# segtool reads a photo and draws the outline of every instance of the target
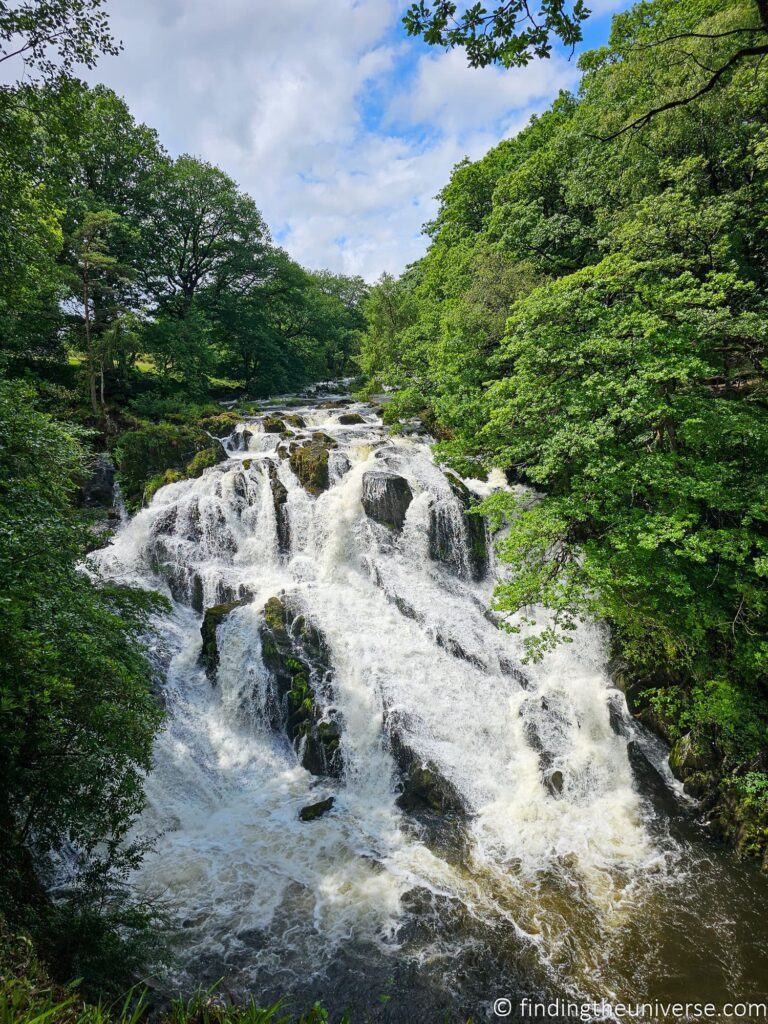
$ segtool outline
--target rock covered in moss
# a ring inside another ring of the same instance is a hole
[[[217,465],[226,457],[226,453],[221,445],[216,445],[202,450],[196,454],[186,467],[186,476],[189,478],[196,478],[201,476],[206,469],[211,468]]]
[[[333,672],[328,645],[319,629],[284,598],[275,596],[266,603],[261,634],[262,658],[273,682],[274,703],[271,717],[273,726],[284,731],[300,755],[303,766],[314,775],[340,776],[343,766],[340,748],[341,729],[337,715],[331,705]]]
[[[200,660],[204,667],[208,678],[215,684],[220,659],[217,635],[218,628],[227,616],[235,609],[243,606],[252,600],[252,596],[246,596],[237,600],[232,600],[206,609],[201,627],[202,646],[200,656]]]
[[[265,433],[275,433],[279,434],[284,433],[286,429],[285,424],[282,419],[276,416],[266,416],[262,422],[262,426]]]
[[[315,439],[292,449],[289,456],[290,464],[293,471],[301,484],[310,495],[316,496],[328,489],[330,481],[329,476],[329,449],[335,446],[335,441],[330,444],[321,439]]]
[[[408,508],[413,498],[411,487],[405,478],[388,470],[370,470],[363,474],[361,502],[366,513],[371,519],[395,530],[401,530],[404,524]]]
[[[360,425],[365,423],[364,418],[358,413],[352,412],[342,414],[337,418],[340,425]]]

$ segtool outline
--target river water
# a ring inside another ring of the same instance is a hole
[[[632,722],[606,671],[606,637],[597,625],[580,626],[572,641],[536,665],[523,665],[521,635],[507,633],[488,613],[494,578],[493,556],[483,574],[474,566],[460,497],[437,465],[424,436],[389,437],[372,406],[332,406],[335,396],[325,394],[287,409],[305,425],[286,425],[285,435],[265,432],[261,418],[244,421],[226,444],[221,464],[199,478],[163,487],[96,557],[102,572],[115,579],[173,593],[173,612],[160,618],[156,654],[166,667],[167,724],[158,737],[141,829],[156,841],[133,881],[142,893],[161,902],[175,932],[176,959],[157,981],[167,991],[219,983],[219,991],[265,1003],[282,995],[289,1009],[319,999],[336,1014],[349,1008],[355,1021],[494,1021],[493,1000],[508,996],[516,1019],[521,998],[710,1001],[767,998],[768,896],[764,879],[707,840],[668,771],[662,746]],[[302,766],[303,749],[274,724],[274,687],[262,654],[264,604],[276,595],[320,633],[331,666],[315,702],[340,731],[341,774],[312,774]],[[411,497],[401,529],[375,522],[360,503],[367,476],[384,470],[407,480]],[[312,497],[295,476],[286,451],[318,430],[332,438],[328,489]],[[455,805],[447,810],[402,801],[404,748],[449,789]],[[213,681],[200,661],[202,609],[240,594],[251,598],[224,617],[217,633],[219,664]],[[299,810],[332,795],[332,811],[312,821],[300,820]],[[506,483],[495,473],[488,482],[467,481],[479,496]],[[437,516],[449,550],[437,558],[433,535]],[[357,411],[362,423],[340,422]]]

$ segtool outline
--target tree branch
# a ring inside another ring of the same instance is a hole
[[[609,142],[632,130],[636,130],[648,124],[653,118],[662,113],[691,103],[699,99],[708,93],[717,85],[721,78],[745,58],[755,56],[763,56],[768,54],[768,44],[759,46],[743,47],[731,56],[728,61],[714,72],[704,85],[688,96],[669,101],[649,110],[644,114],[615,132],[604,136],[591,136],[602,142]]]

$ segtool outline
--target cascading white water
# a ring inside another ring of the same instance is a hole
[[[245,422],[228,441],[228,458],[198,479],[165,486],[96,558],[105,575],[172,593],[173,612],[159,623],[167,667],[167,724],[159,736],[141,829],[157,839],[134,881],[142,892],[162,899],[179,935],[180,962],[174,984],[224,976],[228,989],[270,993],[305,988],[307,979],[332,978],[340,963],[418,962],[443,990],[438,1004],[451,1006],[456,961],[492,944],[542,972],[531,984],[594,992],[602,955],[594,948],[633,917],[653,877],[664,887],[677,846],[650,828],[651,810],[637,789],[626,750],[631,727],[612,728],[609,701],[621,710],[621,697],[609,687],[602,629],[584,624],[564,647],[538,665],[521,665],[521,639],[500,629],[488,612],[494,574],[472,581],[464,519],[457,497],[423,438],[388,438],[376,414],[360,404],[343,409],[294,408],[306,426],[290,428],[295,439],[320,430],[338,442],[329,459],[330,488],[313,498],[278,450],[287,440]],[[311,775],[269,713],[270,678],[262,656],[263,605],[275,595],[285,595],[323,635],[333,667],[331,709],[341,724],[342,777]],[[390,743],[392,733],[459,796],[464,810],[445,826],[439,814],[416,815],[397,806],[401,770]],[[401,531],[373,522],[360,504],[365,473],[385,469],[407,480],[412,495]],[[216,686],[199,661],[201,610],[246,595],[253,599],[232,609],[219,626]],[[453,565],[430,556],[430,524],[438,508],[455,554]],[[274,487],[285,487],[290,550],[281,551]],[[312,822],[299,820],[300,808],[333,794],[333,811]],[[365,422],[345,426],[338,419],[349,411],[361,413]],[[498,473],[482,488],[505,485]]]

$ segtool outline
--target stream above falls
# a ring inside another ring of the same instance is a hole
[[[507,483],[497,471],[486,481],[460,479],[436,465],[428,438],[418,433],[389,437],[376,408],[323,390],[243,421],[223,443],[222,461],[198,478],[164,486],[94,559],[105,577],[166,592],[174,609],[159,618],[154,656],[163,667],[167,722],[158,737],[140,830],[155,842],[132,881],[142,894],[161,901],[173,928],[177,958],[157,982],[167,992],[220,982],[223,992],[302,1008],[317,998],[333,1012],[349,1009],[355,1021],[492,1021],[495,998],[553,997],[582,999],[712,1001],[768,998],[768,888],[764,877],[708,840],[668,769],[663,745],[634,722],[607,672],[605,631],[589,623],[538,665],[523,664],[522,634],[507,633],[489,610],[497,566],[481,519],[467,512],[476,499]],[[301,811],[333,798],[329,808],[303,821]],[[203,652],[203,612],[208,614],[209,646]]]

